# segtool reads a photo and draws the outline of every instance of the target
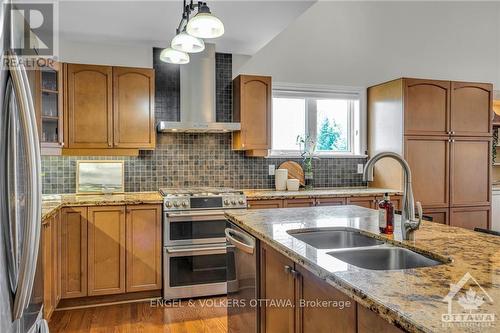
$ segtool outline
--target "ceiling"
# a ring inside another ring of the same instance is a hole
[[[59,1],[59,27],[61,40],[87,41],[117,44],[130,44],[166,47],[175,34],[175,30],[181,18],[182,6],[182,0],[174,1],[169,0],[163,1],[71,1]],[[218,52],[222,52],[253,55],[289,25],[296,18],[309,8],[315,1],[311,0],[305,1],[217,1],[211,0],[208,4],[213,14],[220,18],[225,26],[225,34],[214,41]]]

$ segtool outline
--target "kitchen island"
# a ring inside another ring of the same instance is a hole
[[[360,321],[361,310],[370,309],[369,313],[383,319],[394,331],[423,332],[498,332],[500,309],[500,238],[463,229],[425,221],[416,232],[414,241],[401,240],[400,217],[396,216],[394,236],[389,236],[378,233],[378,211],[352,206],[246,210],[226,212],[227,218],[242,229],[259,239],[263,246],[271,248],[296,266],[295,271],[302,269],[322,283],[327,284],[358,304],[358,322],[351,325],[359,332],[376,331],[376,324],[367,331]],[[348,264],[328,254],[332,249],[318,249],[299,240],[286,232],[293,229],[324,228],[345,227],[359,229],[362,233],[389,243],[409,249],[440,261],[442,265],[400,270],[369,270]],[[471,288],[477,294],[464,294]],[[449,290],[452,284],[459,287],[455,290]],[[453,316],[457,314],[466,314],[461,317]]]

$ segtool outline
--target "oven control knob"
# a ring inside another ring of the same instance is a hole
[[[227,198],[225,201],[224,199],[224,205],[227,206],[231,203],[230,202]]]
[[[234,200],[231,200],[231,204],[234,205],[236,205],[236,200],[232,199]]]
[[[171,202],[170,203],[169,201],[165,203],[165,205],[167,208],[171,208],[172,205]]]
[[[243,199],[239,199],[238,203],[241,205],[245,204],[244,203],[244,200]]]
[[[189,204],[185,201],[183,202],[182,203],[182,207],[187,207],[188,205]]]
[[[179,203],[178,202],[174,202],[174,204],[173,204],[175,208],[178,208],[179,207]]]

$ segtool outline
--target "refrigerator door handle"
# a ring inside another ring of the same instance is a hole
[[[22,241],[22,250],[21,259],[19,267],[19,278],[14,300],[13,314],[14,320],[19,319],[23,315],[24,309],[28,306],[31,295],[36,270],[41,228],[41,192],[40,147],[39,147],[37,126],[34,107],[30,89],[28,83],[28,79],[24,68],[16,58],[16,66],[11,66],[10,73],[19,110],[20,120],[23,124],[23,127],[27,149],[27,182],[28,186],[26,195],[27,199],[27,210],[24,237]],[[8,56],[18,58],[12,53]]]

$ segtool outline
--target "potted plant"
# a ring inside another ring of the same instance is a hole
[[[305,189],[313,189],[313,159],[315,159],[314,153],[316,148],[316,142],[308,135],[304,137],[299,134],[296,141],[300,148],[304,171],[305,181]]]

